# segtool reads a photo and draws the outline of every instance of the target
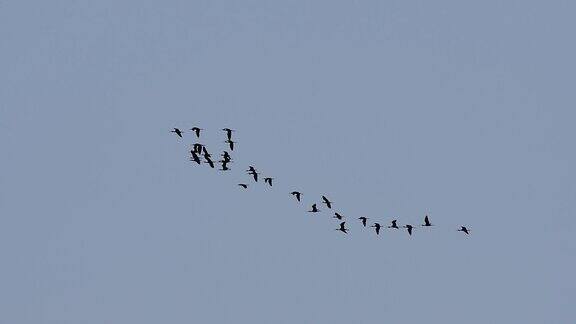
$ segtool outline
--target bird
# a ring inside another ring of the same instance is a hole
[[[396,223],[397,223],[397,220],[392,220],[391,223],[393,225],[388,226],[388,228],[392,228],[399,229],[399,228]]]
[[[366,222],[368,218],[366,217],[358,217],[360,218],[357,218],[361,220],[364,227],[366,227]]]
[[[312,209],[307,212],[311,212],[315,213],[320,211],[318,210],[316,204],[313,204],[311,208]]]
[[[190,160],[196,162],[197,164],[201,164],[201,161],[198,155],[192,150],[193,151],[190,151],[192,156],[191,156]]]
[[[231,150],[232,152],[234,149],[234,144],[235,142],[229,139],[230,140],[226,140],[225,143],[228,143]]]
[[[428,226],[432,226],[434,225],[430,223],[428,215],[426,215],[424,221],[425,223],[420,226],[430,227]]]
[[[300,203],[301,199],[301,195],[302,195],[301,193],[297,191],[294,191],[290,193],[290,194],[295,196],[298,202],[299,201]]]
[[[461,226],[461,228],[457,230],[465,233],[468,235],[469,235],[469,231],[465,226]]]
[[[228,141],[229,140],[231,140],[232,132],[235,131],[229,128],[223,128],[222,130],[226,132],[227,134]]]
[[[218,170],[225,171],[227,171],[231,169],[227,167],[227,163],[229,163],[223,160],[220,160],[222,161],[218,161],[222,164],[222,168]]]
[[[331,208],[331,204],[332,202],[328,200],[325,196],[322,196],[323,202],[330,210]]]
[[[237,185],[243,188],[246,189],[247,189],[248,185],[243,183],[241,183],[239,184]]]
[[[408,224],[409,225],[402,226],[405,228],[406,228],[410,236],[412,233],[413,226]]]
[[[193,143],[193,148],[194,152],[198,153],[196,154],[200,154],[202,153],[203,145],[199,143],[195,143],[194,145]]]
[[[182,131],[180,129],[176,128],[174,128],[171,132],[175,133],[176,134],[181,138],[182,138]]]
[[[226,151],[224,151],[222,155],[221,155],[225,161],[229,162],[233,161],[232,160],[228,152]]]
[[[341,226],[337,229],[335,230],[343,231],[341,232],[347,233],[347,230],[349,229],[345,228],[345,222],[341,222],[340,225]]]
[[[191,131],[195,132],[196,135],[199,139],[200,135],[200,131],[203,129],[196,127],[194,127],[190,129]]]
[[[249,174],[253,175],[255,181],[257,182],[258,180],[258,174],[257,172],[253,166],[249,166],[249,170],[246,170],[248,173]]]
[[[264,178],[265,183],[267,183],[271,186],[272,186],[272,182],[273,178],[269,177],[265,177],[267,178]]]
[[[343,216],[340,214],[336,212],[334,214],[336,215],[332,217],[338,219],[340,220],[343,219]]]
[[[212,156],[208,153],[208,152],[205,145],[204,147],[203,145],[202,149],[204,153],[205,157],[206,155],[210,157]]]
[[[214,168],[214,164],[212,160],[211,161],[210,157],[205,155],[204,157],[206,161],[210,166],[212,168]]]
[[[379,233],[381,226],[379,223],[373,223],[375,224],[370,227],[374,227],[377,235],[379,235]]]

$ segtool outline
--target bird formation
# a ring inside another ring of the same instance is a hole
[[[211,168],[215,168],[215,164],[205,145],[198,143],[194,143],[190,152],[190,160],[198,164],[206,163]],[[228,164],[233,162],[230,152],[225,151],[220,155],[223,159],[216,161],[222,165],[218,170],[223,171],[230,171]],[[222,128],[226,135],[226,139],[223,143],[227,143],[230,151],[234,151],[234,144],[238,143],[232,139],[232,134],[235,130],[228,128]],[[336,230],[348,234],[349,229],[345,227],[347,222],[343,215],[338,212],[334,212],[334,218],[340,221],[339,226]],[[260,174],[253,165],[249,165],[248,170],[246,170],[247,174],[253,178],[254,182],[257,182]],[[327,209],[332,210],[334,202],[328,199],[325,195],[321,195],[321,204],[325,205]],[[376,235],[380,235],[381,230],[383,226],[379,222],[375,222],[368,227],[374,228]],[[202,128],[192,126],[191,130],[197,139],[200,139]],[[303,195],[300,191],[293,191],[289,194],[293,196],[299,204]],[[361,223],[363,228],[367,228],[369,217],[362,216],[357,218]],[[397,219],[393,219],[386,228],[399,230],[400,228],[397,223]],[[408,235],[412,235],[415,227],[410,224],[406,224],[400,227],[406,229]],[[322,211],[318,208],[317,203],[313,203],[308,211],[310,213],[318,213]],[[435,225],[430,222],[429,216],[425,215],[422,227],[431,227]],[[268,176],[263,178],[266,185],[272,187],[274,178]],[[183,138],[183,131],[178,128],[173,128],[172,132],[176,134],[179,138]],[[456,230],[469,235],[470,231],[465,225]],[[245,190],[250,186],[246,183],[239,183],[238,186]]]

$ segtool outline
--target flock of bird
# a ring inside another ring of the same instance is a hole
[[[212,168],[216,168],[211,154],[208,151],[205,145],[198,143],[194,143],[190,152],[190,160],[198,164],[202,164],[202,156],[205,162]],[[220,170],[225,171],[231,170],[227,165],[233,161],[228,151],[222,151],[224,152],[220,155],[222,159],[217,162],[221,164]],[[334,218],[340,221],[339,227],[335,229],[344,233],[348,233],[349,228],[346,228],[346,221],[342,221],[345,217],[338,212],[334,212]],[[232,140],[232,134],[235,130],[228,128],[221,129],[226,133],[226,138],[225,143],[227,143],[232,152],[236,142]],[[406,228],[408,234],[412,236],[414,225],[408,224],[399,227],[395,218],[387,228],[392,229]],[[252,176],[254,182],[258,182],[259,174],[255,167],[250,165],[246,173]],[[322,195],[322,199],[321,203],[331,210],[333,202],[329,200],[326,196]],[[382,228],[381,223],[375,222],[369,227],[374,228],[376,235],[379,235]],[[429,227],[434,226],[430,221],[429,215],[425,215],[422,227]],[[194,127],[190,129],[199,140],[201,134],[202,128]],[[301,202],[302,193],[298,191],[293,191],[289,193],[295,197],[296,201]],[[315,202],[307,212],[316,213],[321,212]],[[368,227],[368,217],[358,217],[363,227]],[[264,177],[263,180],[266,185],[273,186],[273,177]],[[178,137],[183,138],[183,131],[178,128],[174,128],[171,132],[175,133]],[[459,231],[469,235],[471,231],[465,226],[460,226]],[[244,183],[240,183],[237,185],[244,189],[248,188],[250,184]]]

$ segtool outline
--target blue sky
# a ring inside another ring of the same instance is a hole
[[[575,3],[564,1],[277,1],[3,1],[0,5],[0,143],[2,150],[0,181],[0,323],[379,323],[386,321],[397,323],[567,323],[575,321],[576,273],[575,202],[574,100],[575,50],[573,39]],[[223,126],[237,129],[233,169],[227,175],[189,163],[187,150],[194,139],[188,131],[181,140],[168,131],[173,127],[187,128],[203,126],[202,142],[215,153],[225,148]],[[420,224],[427,212],[436,226],[429,230],[417,229],[412,237],[387,229],[379,236],[362,228],[356,218],[365,215],[372,221]],[[311,203],[318,202],[326,194],[349,222],[350,235],[339,235],[330,213],[306,214]],[[276,179],[272,189],[260,183],[244,191],[235,184],[251,180],[243,171],[250,164]],[[298,205],[288,193],[293,190],[303,191],[303,203]],[[463,223],[473,230],[468,238],[455,230]]]

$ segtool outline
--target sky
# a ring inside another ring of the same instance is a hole
[[[0,143],[0,324],[128,323],[570,323],[576,321],[576,258],[576,172],[574,88],[576,45],[573,41],[575,2],[568,1],[282,1],[0,1]],[[200,140],[214,155],[226,149],[224,127],[235,128],[232,170],[226,173],[190,163],[188,149],[196,140],[188,129],[194,126],[204,128]],[[372,222],[420,225],[427,213],[435,227],[416,228],[413,235],[387,228],[377,237],[372,228],[363,229],[357,218],[364,215]],[[325,194],[347,221],[348,235],[336,231],[338,223],[323,205],[318,215],[305,212]],[[275,177],[273,188],[255,182],[243,171],[252,164],[265,176]],[[185,130],[182,140],[169,132],[174,126]],[[304,200],[298,204],[289,193],[302,190]],[[469,236],[456,231],[463,224],[472,230]],[[246,191],[236,186],[242,182],[250,184]]]

